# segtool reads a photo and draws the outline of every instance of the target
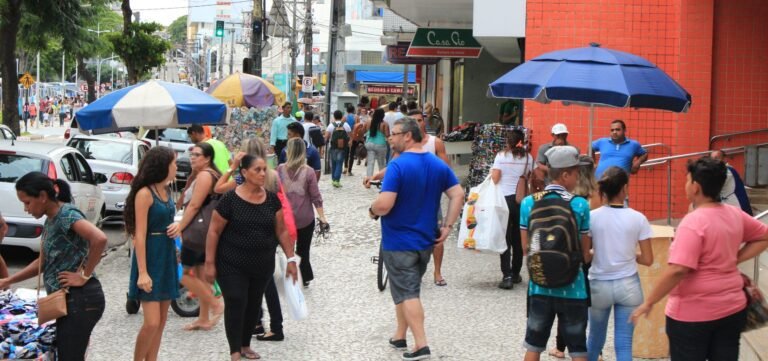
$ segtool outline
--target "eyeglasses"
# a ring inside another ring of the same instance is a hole
[[[199,152],[190,152],[190,157],[199,157],[203,156],[203,154]]]
[[[408,132],[393,132],[388,136],[393,137],[391,136],[401,135],[406,133]]]

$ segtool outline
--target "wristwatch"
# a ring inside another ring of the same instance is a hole
[[[294,256],[287,259],[287,261],[288,263],[293,262],[297,264],[299,263],[299,259],[295,254]]]

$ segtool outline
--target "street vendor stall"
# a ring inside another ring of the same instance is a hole
[[[15,291],[0,291],[0,360],[23,359],[46,361],[55,361],[55,341],[56,329],[55,322],[51,322],[38,326],[37,315],[36,291],[28,289],[19,289]]]

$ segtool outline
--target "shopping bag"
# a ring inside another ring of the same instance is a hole
[[[488,176],[481,184],[470,189],[469,195],[464,207],[460,227],[457,246],[461,248],[498,253],[506,252],[507,247],[505,238],[506,234],[509,211],[504,197],[499,186]]]
[[[306,319],[308,315],[308,311],[302,288],[303,284],[300,271],[297,275],[297,279],[295,283],[291,277],[286,275],[287,263],[287,259],[282,252],[276,252],[277,259],[276,268],[274,279],[278,292],[283,298],[287,306],[289,316],[294,320],[301,320]],[[296,257],[301,261],[298,255]]]

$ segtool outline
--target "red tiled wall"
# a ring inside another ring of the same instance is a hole
[[[528,0],[527,5],[526,44],[526,60],[546,52],[566,48],[586,46],[594,41],[605,47],[637,54],[654,63],[675,79],[692,95],[693,105],[687,114],[679,114],[655,110],[633,110],[597,108],[592,139],[608,136],[609,122],[619,117],[627,123],[629,137],[636,139],[642,144],[661,143],[671,146],[673,153],[678,154],[707,149],[710,132],[710,119],[712,92],[712,50],[714,0]],[[534,148],[550,139],[550,127],[559,121],[567,124],[570,131],[569,141],[587,152],[588,108],[555,103],[544,105],[529,101],[525,105],[525,124],[533,129]],[[632,178],[630,193],[632,207],[645,213],[649,219],[667,218],[667,167],[663,165],[644,169]],[[681,216],[688,206],[683,194],[684,176],[684,161],[674,161],[671,188],[675,217]],[[665,156],[669,150],[658,147],[650,150],[650,158]]]

